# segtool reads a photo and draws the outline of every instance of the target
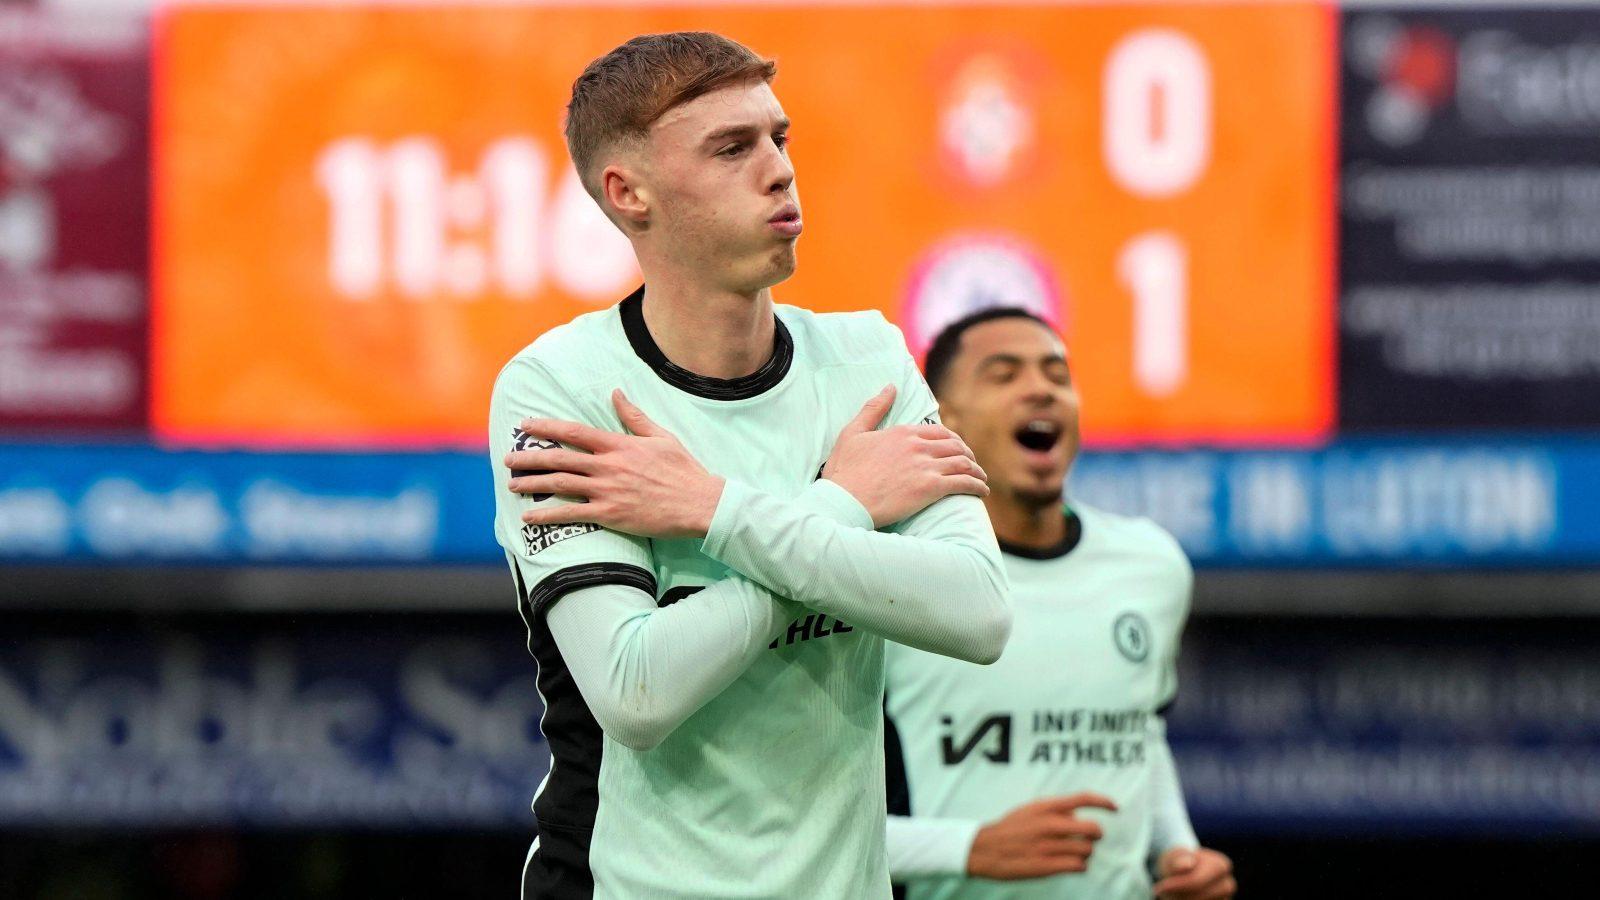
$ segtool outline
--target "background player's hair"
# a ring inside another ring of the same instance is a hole
[[[585,189],[598,201],[601,189],[593,167],[602,149],[619,140],[642,139],[652,123],[674,107],[722,87],[756,79],[770,81],[776,74],[776,62],[762,58],[741,44],[712,32],[678,32],[637,36],[591,62],[574,82],[564,130],[568,148]]]
[[[1053,331],[1052,326],[1038,315],[1024,308],[1012,306],[1001,306],[983,309],[965,316],[951,323],[941,330],[930,345],[924,360],[924,376],[930,388],[936,396],[940,393],[943,381],[959,350],[962,334],[971,327],[994,320],[1009,318],[1027,318]]]

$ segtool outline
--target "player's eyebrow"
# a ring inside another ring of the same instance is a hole
[[[742,123],[723,127],[712,132],[702,139],[702,145],[709,145],[732,139],[741,138],[747,139],[759,135],[760,130],[759,126],[749,123]],[[773,129],[775,133],[788,131],[791,123],[788,117],[784,117],[774,123]]]
[[[1001,352],[989,355],[980,360],[975,370],[980,372],[994,365],[1005,365],[1022,366],[1028,361],[1018,354]],[[1053,351],[1035,358],[1039,364],[1048,364],[1058,362],[1065,364],[1067,361],[1065,356],[1059,351]]]
[[[995,353],[981,359],[977,365],[976,370],[980,372],[994,365],[1005,365],[1022,366],[1025,361],[1021,356],[1009,353]]]

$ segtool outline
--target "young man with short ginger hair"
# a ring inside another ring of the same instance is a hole
[[[773,302],[770,288],[793,273],[802,225],[785,115],[770,85],[776,66],[717,34],[681,33],[638,37],[592,63],[575,83],[567,124],[569,148],[586,187],[633,244],[646,284],[615,307],[580,317],[543,335],[509,363],[496,382],[489,425],[497,498],[496,534],[510,561],[538,672],[553,767],[534,802],[539,832],[523,872],[523,898],[887,898],[881,707],[885,639],[982,664],[1000,656],[1011,618],[998,551],[981,503],[985,477],[964,444],[945,428],[898,331],[876,313],[821,315]]]

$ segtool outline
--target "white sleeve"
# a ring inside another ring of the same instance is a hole
[[[965,876],[972,844],[983,823],[973,820],[890,815],[887,821],[887,852],[891,878],[896,883],[920,878],[938,876]]]
[[[543,614],[565,664],[597,723],[608,736],[636,750],[649,750],[740,675],[796,617],[803,614],[802,608],[735,573],[662,608],[653,593],[642,585],[606,583],[568,588],[550,599],[532,598],[526,605]],[[799,501],[797,507],[824,517],[840,514],[820,497],[813,502]]]
[[[1156,864],[1162,854],[1173,848],[1195,849],[1199,847],[1199,842],[1191,823],[1174,762],[1165,734],[1165,724],[1162,716],[1153,716],[1152,732],[1149,737],[1151,775],[1151,803],[1152,825],[1149,863],[1153,874],[1156,869]]]
[[[607,584],[573,590],[547,608],[546,621],[569,672],[595,719],[608,736],[636,750],[649,750],[744,671],[795,616],[799,606],[775,599],[768,591],[739,577],[721,581],[666,607],[658,607],[654,596],[633,586]]]
[[[727,481],[702,551],[778,594],[907,646],[973,662],[989,663],[998,658],[1010,633],[1011,615],[1005,575],[992,529],[977,497],[945,497],[908,522],[904,533],[874,532],[869,514],[847,491],[825,478],[808,487],[806,495],[824,494],[842,509],[853,505],[858,521],[853,527],[799,508],[794,504],[731,480]]]

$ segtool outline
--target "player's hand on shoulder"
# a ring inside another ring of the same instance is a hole
[[[562,447],[512,451],[503,462],[512,472],[525,471],[533,473],[510,478],[509,488],[516,493],[576,498],[587,502],[545,506],[524,511],[521,518],[526,524],[551,525],[585,522],[628,533],[653,538],[704,537],[721,496],[724,480],[708,472],[673,434],[652,421],[617,389],[611,397],[628,434],[619,434],[576,422],[551,419],[523,419],[521,427],[527,434],[559,443]]]
[[[920,511],[940,498],[954,494],[969,494],[981,497],[988,494],[987,477],[964,442],[953,432],[939,424],[906,425],[877,430],[895,400],[895,388],[891,385],[869,400],[841,432],[823,470],[823,476],[844,488],[869,511],[876,527],[892,524]]]
[[[1110,799],[1094,793],[1085,792],[1069,796],[1045,799],[1017,807],[1000,819],[981,828],[974,839],[967,863],[968,874],[973,877],[1001,880],[1019,880],[1086,871],[1095,842],[1103,836],[1099,823],[1076,816],[1077,810],[1087,807],[1115,811],[1117,807]]]
[[[1221,852],[1204,848],[1193,849],[1173,848],[1163,853],[1158,862],[1158,870],[1162,878],[1154,887],[1154,895],[1161,900],[1228,900],[1234,896],[1237,886],[1232,871],[1231,860]]]

